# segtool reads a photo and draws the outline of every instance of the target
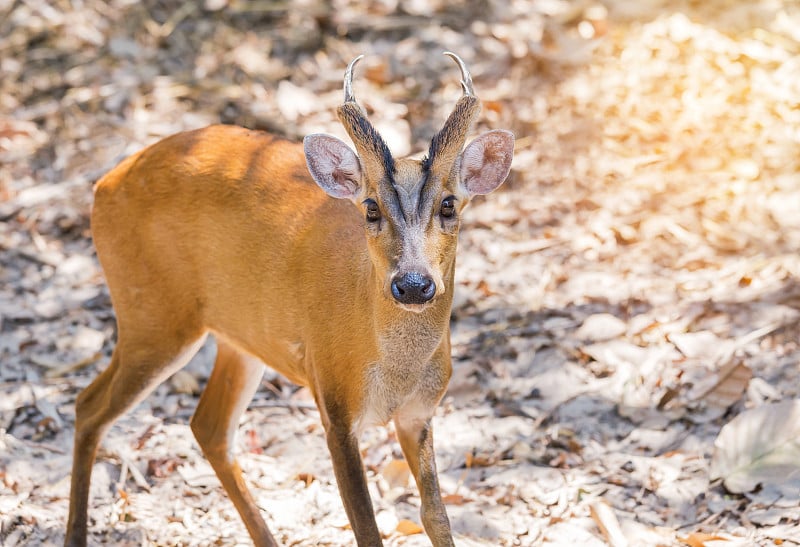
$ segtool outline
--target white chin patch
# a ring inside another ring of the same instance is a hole
[[[403,310],[416,313],[420,313],[430,306],[433,302],[433,300],[427,302],[423,304],[407,304],[401,303],[395,300],[394,299],[395,304],[399,306]]]

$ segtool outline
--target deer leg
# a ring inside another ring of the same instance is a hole
[[[278,545],[261,516],[259,509],[248,489],[237,461],[233,454],[233,443],[240,418],[259,386],[264,370],[264,363],[241,352],[223,340],[218,339],[218,351],[215,365],[191,422],[192,429],[197,440],[227,493],[240,515],[255,545],[273,547]]]
[[[357,438],[353,430],[351,420],[342,407],[331,401],[325,401],[319,405],[326,434],[326,438],[332,460],[334,472],[346,513],[354,533],[357,545],[361,547],[374,547],[383,545],[375,518]]]
[[[120,338],[114,350],[110,364],[90,385],[81,392],[76,401],[75,430],[69,513],[65,546],[85,546],[87,539],[87,516],[91,474],[99,443],[106,432],[117,418],[144,399],[154,388],[175,372],[184,366],[199,349],[205,339],[205,333],[198,333],[189,342],[175,337],[147,337],[143,340],[126,337],[124,329],[120,329]]]
[[[418,487],[421,499],[421,517],[423,525],[434,547],[449,547],[454,545],[449,520],[441,496],[436,469],[433,441],[432,425],[430,418],[424,419],[416,417],[412,412],[410,416],[400,413],[394,418],[398,439],[402,449]]]

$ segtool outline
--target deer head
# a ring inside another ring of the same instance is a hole
[[[353,69],[362,56],[353,60],[347,68],[344,78],[344,102],[338,109],[338,117],[355,145],[356,154],[342,141],[329,135],[313,134],[304,138],[305,156],[310,173],[319,186],[332,197],[351,200],[361,212],[367,237],[367,247],[383,297],[408,311],[419,312],[438,302],[452,303],[452,285],[457,237],[462,212],[473,196],[490,193],[507,178],[513,156],[514,136],[509,131],[496,130],[483,133],[464,148],[467,133],[480,110],[480,102],[474,93],[471,76],[463,61],[454,53],[446,52],[460,67],[463,93],[441,130],[432,138],[427,155],[422,160],[408,159],[395,160],[386,144],[356,102],[352,89]]]

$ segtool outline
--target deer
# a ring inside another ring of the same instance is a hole
[[[91,223],[94,244],[116,314],[117,338],[109,364],[77,397],[70,497],[65,546],[85,546],[91,475],[99,444],[116,419],[143,400],[153,389],[187,364],[211,333],[218,343],[215,362],[189,426],[256,546],[278,546],[250,492],[233,449],[238,422],[261,383],[266,364],[292,382],[309,389],[318,408],[343,505],[358,547],[382,545],[358,443],[363,428],[394,423],[397,439],[419,491],[421,524],[434,547],[455,545],[438,481],[433,443],[432,418],[451,377],[450,315],[453,299],[457,241],[463,211],[473,197],[493,192],[509,176],[515,137],[507,130],[489,130],[465,145],[468,131],[481,109],[468,68],[455,53],[445,52],[460,68],[462,95],[422,159],[395,158],[354,97],[351,80],[360,55],[349,64],[344,75],[344,101],[336,112],[356,151],[335,136],[309,133],[300,144],[272,134],[229,125],[215,125],[170,136],[121,161],[95,184]]]

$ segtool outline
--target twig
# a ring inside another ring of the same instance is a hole
[[[122,467],[129,472],[134,481],[139,487],[147,492],[150,492],[150,487],[146,479],[136,466],[134,462],[126,455],[120,451],[116,451],[115,454],[120,459]],[[121,472],[120,477],[120,481],[124,483],[125,477]]]
[[[604,500],[600,499],[590,504],[589,509],[591,516],[611,547],[628,547],[629,543],[622,530],[616,515],[610,505]]]
[[[305,410],[317,410],[317,406],[313,403],[308,402],[284,400],[263,400],[259,401],[254,401],[247,407],[251,409],[260,408],[285,408]]]
[[[66,454],[66,451],[56,446],[50,444],[33,441],[25,439],[19,439],[19,441],[30,448],[34,448],[46,450],[53,453],[60,454]]]
[[[198,10],[198,3],[194,2],[187,2],[182,4],[180,8],[171,15],[166,22],[160,25],[151,18],[145,25],[148,31],[154,36],[158,38],[167,38],[182,21]]]
[[[752,342],[758,340],[785,325],[787,321],[776,321],[742,336],[736,339],[733,345],[729,348],[723,350],[715,359],[715,367],[730,360],[737,351]]]
[[[103,356],[103,352],[96,352],[95,354],[75,362],[52,368],[43,373],[45,378],[57,378],[83,368],[96,362]]]
[[[11,247],[3,243],[0,243],[0,251],[4,251],[40,265],[45,265],[53,267],[57,267],[61,260],[62,259],[53,259],[49,258],[44,255],[33,252]]]

